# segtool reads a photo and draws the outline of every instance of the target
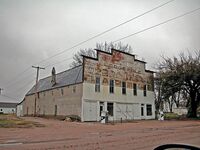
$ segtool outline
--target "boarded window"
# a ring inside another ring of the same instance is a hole
[[[95,92],[100,92],[100,77],[96,77],[95,88]]]
[[[143,91],[144,96],[147,96],[147,86],[145,85],[144,84]]]
[[[147,104],[146,107],[147,112],[147,116],[151,116],[152,114],[152,105],[151,104]]]
[[[126,82],[122,82],[122,94],[126,94]]]
[[[107,107],[108,115],[113,116],[113,103],[107,103]]]
[[[110,93],[114,93],[114,80],[110,80]]]
[[[137,93],[137,84],[133,84],[133,93],[136,97]]]

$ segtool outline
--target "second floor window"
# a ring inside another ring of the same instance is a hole
[[[147,96],[147,86],[145,85],[144,84],[143,91],[144,96]]]
[[[100,92],[100,77],[96,77],[95,88],[95,92]]]
[[[126,94],[126,82],[122,82],[122,94]]]
[[[137,93],[137,84],[133,84],[133,93],[136,97]]]
[[[114,93],[114,80],[110,80],[110,93]]]

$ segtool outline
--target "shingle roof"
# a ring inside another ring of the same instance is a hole
[[[61,87],[74,84],[81,83],[82,81],[82,71],[83,73],[82,69],[83,67],[81,66],[83,65],[79,66],[73,68],[60,73],[56,74],[56,85],[55,85],[52,87],[51,79],[52,81],[52,76],[50,76],[46,78],[39,80],[38,87],[38,92],[39,92],[52,89]],[[30,95],[35,93],[35,84],[32,88],[26,95]]]
[[[16,107],[18,103],[12,103],[0,102],[0,107],[3,108],[16,108]]]

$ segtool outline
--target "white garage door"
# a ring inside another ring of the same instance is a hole
[[[85,101],[83,105],[83,117],[84,121],[97,121],[97,102],[87,101]]]
[[[128,119],[129,120],[135,119],[134,118],[134,114],[133,107],[134,109],[133,104],[118,103],[116,105],[116,119],[119,120],[122,118],[124,120]]]

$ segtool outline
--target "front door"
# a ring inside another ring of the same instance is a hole
[[[85,101],[83,107],[83,118],[84,116],[83,120],[86,121],[97,121],[97,113],[98,115],[97,110],[97,102],[89,101]]]

